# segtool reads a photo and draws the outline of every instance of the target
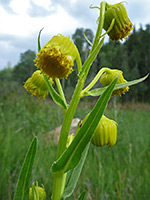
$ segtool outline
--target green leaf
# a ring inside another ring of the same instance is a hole
[[[95,106],[89,115],[87,119],[83,125],[79,130],[76,136],[69,147],[65,150],[61,157],[55,162],[53,163],[52,167],[52,171],[54,172],[59,171],[63,173],[68,171],[76,167],[79,162],[81,158],[82,153],[91,139],[94,132],[102,116],[107,105],[109,99],[111,95],[115,85],[118,79],[118,76],[109,86],[104,92],[97,102]]]
[[[147,78],[149,74],[144,77],[136,80],[130,81],[125,83],[117,84],[116,85],[114,88],[114,90],[124,88],[125,87],[134,85],[139,83],[143,81]],[[105,91],[108,86],[106,87],[94,89],[85,93],[84,96],[99,96]]]
[[[29,148],[23,163],[22,167],[18,181],[16,188],[16,189],[13,200],[22,200],[29,199],[28,194],[29,196],[29,183],[32,170],[33,164],[35,158],[37,147],[37,137],[35,137],[32,142]]]
[[[78,200],[84,200],[85,199],[86,191],[83,191],[80,196]]]
[[[78,180],[80,176],[82,168],[83,168],[84,163],[87,156],[88,150],[90,145],[89,143],[82,154],[82,156],[78,165],[72,170],[68,181],[63,194],[63,199],[67,198],[67,197],[71,196],[76,186]]]
[[[43,75],[48,87],[49,91],[54,102],[65,110],[67,109],[67,105],[59,94],[55,91],[50,82],[48,79],[49,78],[45,75]]]

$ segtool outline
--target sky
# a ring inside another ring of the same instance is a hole
[[[20,58],[20,54],[30,49],[37,52],[37,37],[40,30],[44,28],[42,32],[41,39],[41,46],[45,45],[51,38],[51,37],[60,33],[65,36],[74,34],[77,28],[89,28],[95,33],[97,25],[96,23],[99,13],[99,9],[90,9],[89,6],[91,5],[95,6],[99,6],[101,1],[95,0],[0,0],[0,70],[8,66],[12,67],[18,63]],[[147,24],[150,24],[150,0],[126,0],[127,3],[124,3],[131,21],[137,30],[140,26],[140,23],[143,27]],[[107,1],[110,4],[119,3],[120,1],[115,0]]]

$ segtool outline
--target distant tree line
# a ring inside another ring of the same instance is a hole
[[[146,25],[144,30],[141,25],[139,30],[134,29],[132,35],[124,42],[115,42],[109,41],[103,45],[101,51],[98,55],[90,71],[86,84],[90,82],[97,73],[101,67],[107,67],[115,69],[120,69],[123,71],[125,79],[129,81],[135,79],[145,76],[146,74],[150,72],[150,25]],[[22,87],[23,83],[29,78],[36,69],[34,65],[34,60],[36,56],[34,51],[29,50],[20,55],[20,59],[17,65],[12,68],[8,67],[0,71],[0,90],[1,94],[5,93],[5,95],[11,91],[18,88]],[[89,41],[93,42],[94,35],[92,30],[88,29],[78,28],[72,36],[72,38],[78,49],[83,63],[87,58],[91,47],[83,35],[85,34]],[[132,86],[129,93],[123,99],[130,101],[130,100],[141,101],[150,101],[150,78],[140,84],[135,86]],[[74,72],[69,76],[67,80],[61,80],[62,84],[65,89],[67,97],[70,98],[77,81],[77,71],[75,65]],[[100,83],[97,83],[96,87],[100,87]]]

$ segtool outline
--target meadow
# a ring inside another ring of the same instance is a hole
[[[83,189],[87,191],[86,200],[146,200],[150,199],[150,126],[150,105],[148,104],[124,103],[116,105],[110,102],[106,111],[105,115],[110,118],[115,120],[118,124],[118,143],[112,148],[105,147],[101,148],[97,148],[91,145],[84,167],[75,191],[70,200],[75,200]],[[31,182],[37,181],[45,187],[47,194],[47,199],[51,198],[53,175],[50,168],[55,158],[57,146],[48,136],[48,132],[61,125],[63,118],[63,113],[60,108],[59,108],[49,100],[39,100],[25,93],[20,92],[17,95],[12,93],[0,99],[0,200],[12,200],[20,169],[25,155],[33,137],[37,134],[38,140],[38,149],[32,173]],[[94,104],[87,101],[85,101],[80,103],[75,115],[81,119],[90,111]]]

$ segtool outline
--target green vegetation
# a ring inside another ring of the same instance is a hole
[[[146,200],[150,198],[150,194],[149,190],[150,186],[150,173],[149,169],[150,163],[150,131],[149,120],[150,104],[119,104],[119,106],[114,108],[113,99],[112,99],[106,112],[106,116],[113,119],[118,122],[118,142],[113,148],[109,149],[108,147],[96,148],[91,145],[79,182],[77,186],[75,194],[79,195],[84,189],[88,191],[87,200],[121,199],[132,199],[130,200],[141,199]],[[0,199],[3,200],[7,199],[11,200],[14,193],[17,180],[22,164],[25,155],[34,135],[37,135],[38,139],[38,150],[32,173],[31,183],[38,180],[39,184],[44,184],[47,194],[47,199],[50,199],[51,193],[49,189],[52,182],[53,175],[50,169],[50,167],[56,155],[56,147],[50,139],[49,135],[49,131],[60,125],[63,119],[63,112],[49,100],[39,100],[28,95],[24,92],[20,91],[18,94],[12,93],[7,97],[0,98],[0,153],[1,162],[0,165]],[[80,104],[75,116],[83,119],[93,106],[93,104],[85,101]],[[78,196],[72,196],[71,200],[75,199]]]

